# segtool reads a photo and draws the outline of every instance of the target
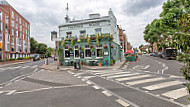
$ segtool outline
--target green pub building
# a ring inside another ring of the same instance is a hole
[[[117,21],[111,9],[108,12],[108,16],[105,16],[101,17],[100,14],[91,14],[89,15],[89,19],[80,20],[76,20],[70,21],[70,19],[67,14],[65,18],[65,23],[59,26],[59,37],[62,39],[59,43],[59,61],[60,61],[62,65],[73,65],[73,61],[79,62],[84,65],[88,65],[93,66],[93,65],[98,66],[96,65],[108,66],[112,65],[117,61],[121,60],[123,56],[123,50],[119,44],[120,44],[119,37],[119,33],[117,27]]]

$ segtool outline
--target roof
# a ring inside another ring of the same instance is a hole
[[[60,27],[64,27],[65,26],[78,24],[85,23],[93,22],[104,21],[108,21],[109,20],[109,16],[102,16],[104,17],[93,18],[81,20],[74,20],[69,22],[71,23],[65,23],[61,25],[58,26]]]
[[[5,0],[0,0],[0,5],[11,5]]]

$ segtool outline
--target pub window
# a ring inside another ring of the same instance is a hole
[[[65,49],[65,58],[70,58],[70,51],[67,49]]]
[[[84,35],[82,36],[86,35],[86,31],[85,30],[81,30],[83,31],[80,31],[80,35]]]
[[[96,34],[101,34],[101,30],[103,29],[100,28],[96,28],[95,31]]]
[[[85,49],[85,57],[91,57],[91,50],[89,49]]]
[[[79,47],[77,46],[75,46],[75,51],[74,49],[75,54],[75,58],[79,58],[80,56],[79,51]]]
[[[96,53],[97,57],[103,57],[103,53],[102,49],[97,49]]]
[[[72,34],[72,32],[67,32],[67,38],[70,38]]]

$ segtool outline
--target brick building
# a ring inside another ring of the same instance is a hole
[[[120,44],[122,47],[125,53],[128,49],[128,42],[127,37],[123,32],[124,30],[123,29],[118,26],[120,25],[117,25],[118,30],[119,32],[119,36]]]
[[[26,57],[29,56],[30,52],[30,41],[29,43],[30,37],[30,23],[21,15],[7,2],[5,0],[1,0],[3,1],[0,1],[0,60],[4,60],[12,58]]]

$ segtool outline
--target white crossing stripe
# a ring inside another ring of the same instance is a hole
[[[117,99],[116,102],[117,102],[123,106],[126,107],[131,106],[129,104],[124,101],[120,99]]]
[[[85,82],[88,84],[93,84],[89,81]]]
[[[9,92],[5,95],[10,95],[14,93],[16,90],[13,90]]]
[[[121,78],[115,79],[118,81],[124,81],[128,80],[139,79],[147,77],[151,77],[151,75],[139,75],[137,76],[131,77]]]
[[[101,71],[103,72],[95,73],[96,74],[103,74],[116,73],[120,71]]]
[[[131,72],[118,72],[116,73],[104,74],[100,76],[109,76],[119,74],[126,74]]]
[[[16,66],[18,67],[14,67],[14,69],[20,68],[22,66]]]
[[[133,85],[138,85],[139,84],[152,82],[156,81],[165,80],[165,78],[160,77],[158,78],[153,78],[141,80],[131,82],[127,82],[126,84]]]
[[[95,77],[96,76],[87,76],[83,78],[88,79]]]
[[[24,66],[26,67],[21,67],[24,68],[28,68],[30,66]]]
[[[138,75],[140,73],[136,73],[132,74],[128,74],[118,75],[106,77],[109,78],[113,78],[122,77],[129,76]]]
[[[105,91],[102,91],[102,93],[109,97],[112,96],[109,92]]]
[[[93,88],[97,89],[101,89],[97,86],[93,86]]]
[[[35,65],[30,68],[35,68],[39,65]]]
[[[189,95],[188,90],[187,92],[187,88],[183,88],[179,89],[171,91],[161,94],[162,95],[170,98],[177,99],[181,97]]]
[[[149,90],[155,90],[159,89],[164,88],[175,85],[181,84],[184,82],[176,81],[169,81],[171,82],[166,82],[157,84],[144,87],[142,88]]]
[[[1,94],[5,91],[0,91],[0,95]]]

